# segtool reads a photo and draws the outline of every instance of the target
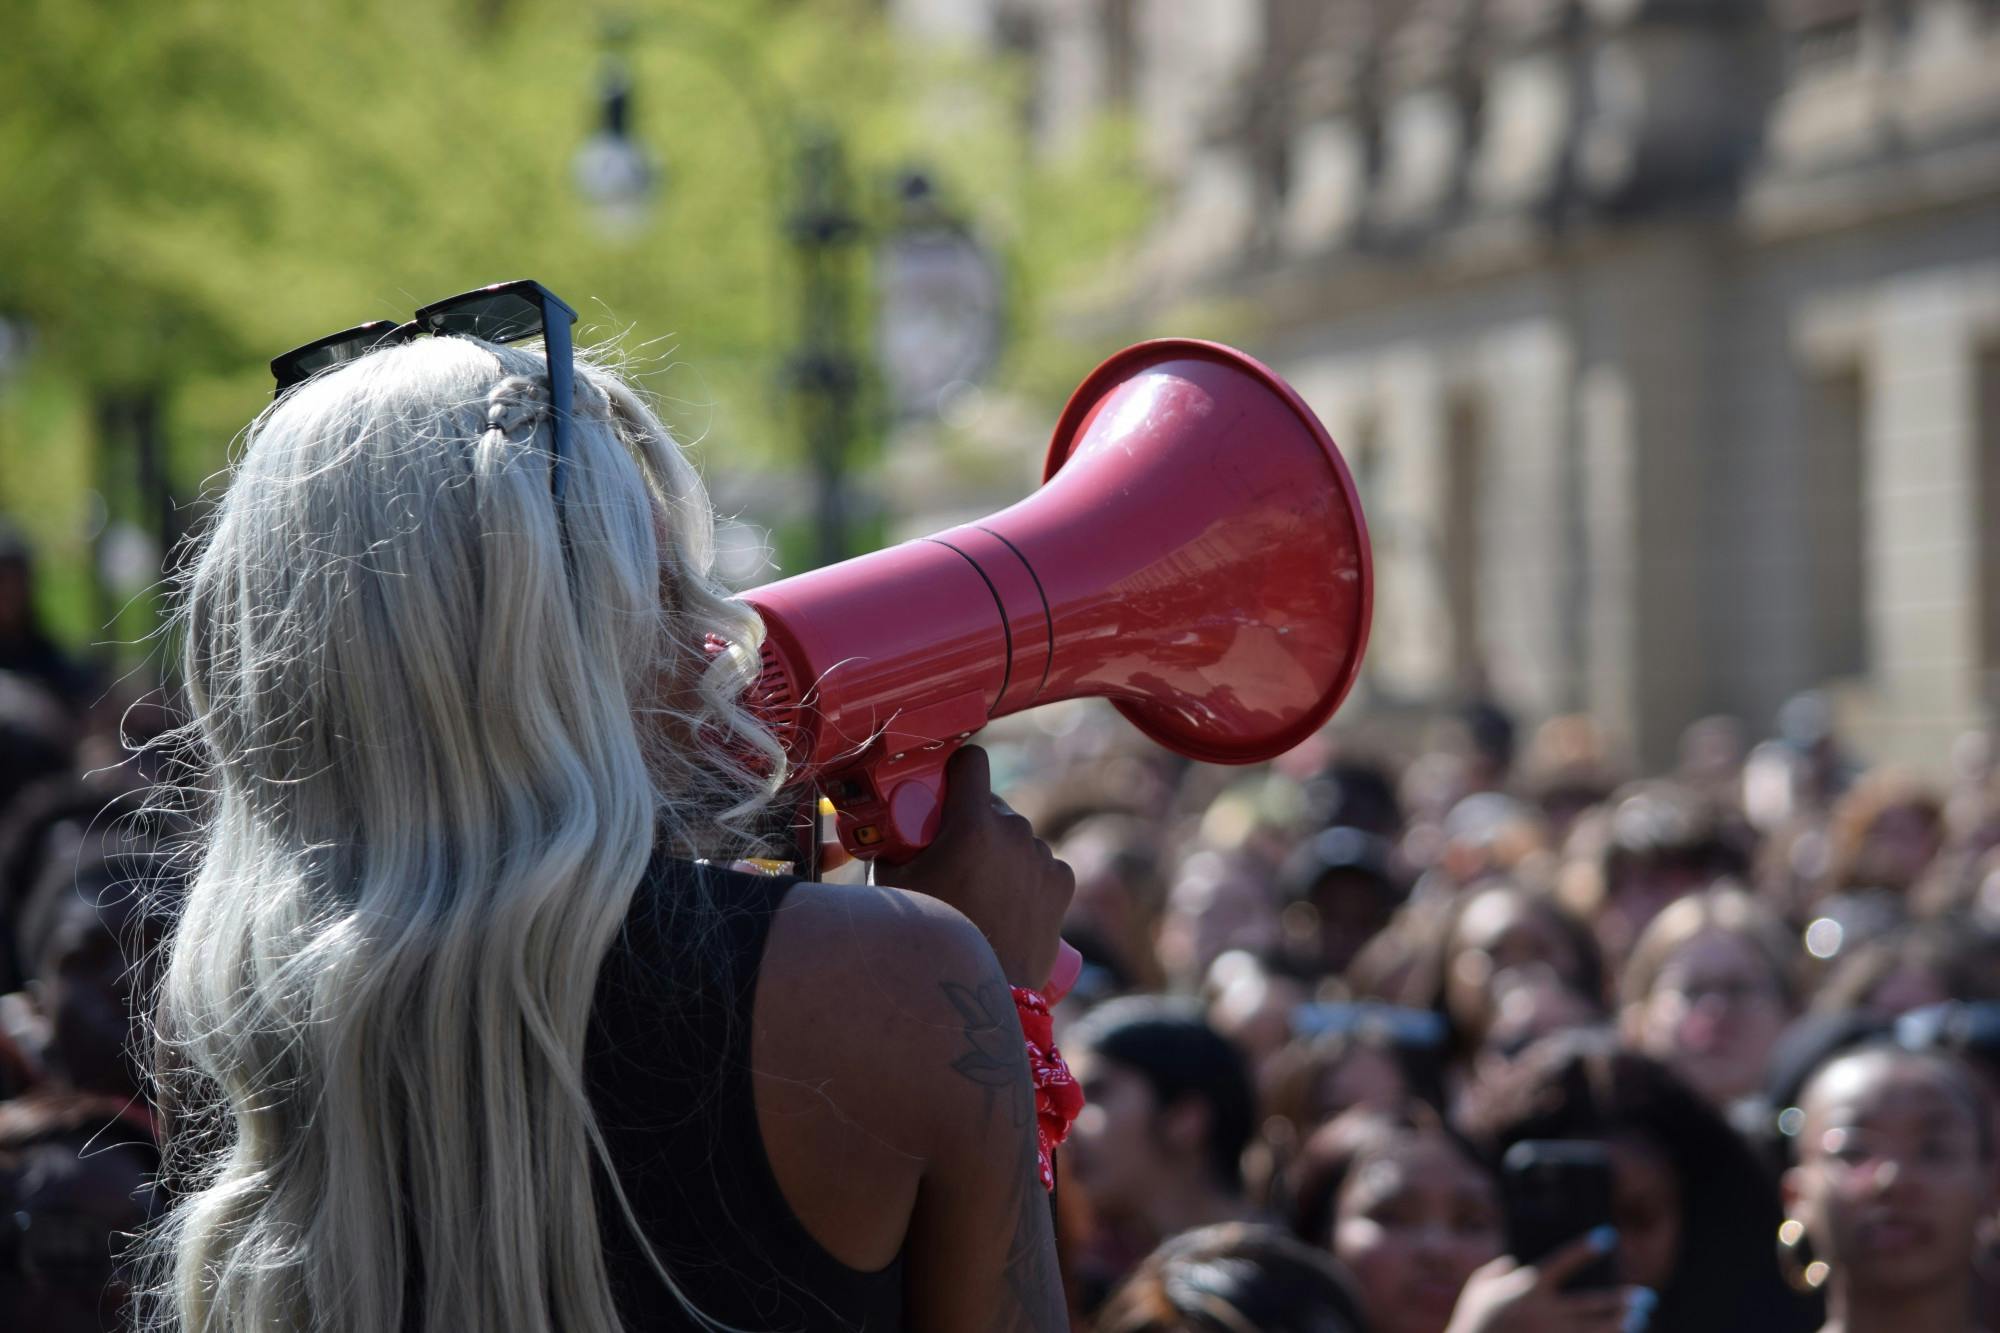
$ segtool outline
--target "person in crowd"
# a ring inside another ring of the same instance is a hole
[[[1548,989],[1563,992],[1581,1013],[1594,1015],[1604,993],[1602,962],[1589,932],[1549,898],[1502,881],[1464,893],[1436,922],[1424,957],[1409,978],[1408,1002],[1442,1014],[1449,1028],[1447,1053],[1461,1078],[1467,1077],[1510,996],[1519,1011],[1539,1018],[1561,1002],[1542,995]]]
[[[1837,1054],[1809,1078],[1802,1096],[1803,1126],[1797,1138],[1797,1162],[1782,1182],[1787,1217],[1779,1238],[1793,1282],[1824,1294],[1827,1318],[1821,1333],[1975,1333],[1973,1296],[1976,1264],[1982,1246],[1992,1247],[1996,1206],[1995,1153],[1991,1120],[1980,1089],[1951,1055],[1876,1043]]]
[[[1905,1049],[1917,1051],[1941,1051],[1956,1057],[1980,1085],[1993,1119],[1993,1138],[2000,1144],[2000,1001],[1988,1000],[1969,1002],[1955,1000],[1905,1013],[1898,1018],[1893,1029],[1896,1042]]]
[[[1502,977],[1495,986],[1493,1018],[1470,1066],[1474,1080],[1492,1076],[1545,1036],[1593,1026],[1603,1021],[1603,1008],[1551,972],[1540,970],[1519,970]]]
[[[1313,976],[1340,976],[1349,966],[1358,952],[1385,926],[1404,897],[1391,863],[1393,846],[1384,838],[1357,828],[1336,825],[1322,830],[1299,845],[1279,868],[1278,889],[1286,904],[1282,915],[1287,951]]]
[[[141,867],[158,859],[142,848],[117,852],[80,846],[50,862],[20,914],[18,941],[32,1003],[46,1030],[40,1060],[44,1076],[59,1088],[110,1098],[121,1105],[121,1116],[150,1131],[152,1124],[141,1054],[145,1035],[139,998],[148,989],[144,964],[155,956],[173,909],[176,879]]]
[[[1618,786],[1610,741],[1597,721],[1585,715],[1571,714],[1551,718],[1537,729],[1523,764],[1525,786],[1546,823],[1550,846],[1563,846],[1579,818],[1604,803]]]
[[[102,766],[54,774],[23,789],[0,817],[0,987],[18,988],[30,959],[20,956],[12,932],[19,927],[29,896],[56,876],[72,874],[102,851],[120,846],[164,848],[179,845],[186,835],[186,823],[176,808],[180,801],[144,779],[140,765],[107,763]]]
[[[1303,820],[1308,828],[1348,827],[1386,840],[1399,836],[1405,824],[1392,771],[1377,759],[1337,753],[1304,778],[1302,795],[1304,802]]]
[[[1830,826],[1828,890],[1836,895],[1880,891],[1902,897],[1916,884],[1945,843],[1944,803],[1930,786],[1905,770],[1886,766],[1866,773],[1845,793],[1833,809]]]
[[[1953,915],[2000,920],[2000,913],[1993,910],[1997,900],[1987,896],[1987,884],[1996,869],[2000,869],[2000,792],[1989,794],[1982,790],[1979,794],[1964,794],[1958,803],[1957,824],[1952,828],[1943,848],[1908,894],[1910,912],[1921,920]]]
[[[1674,900],[1708,887],[1721,877],[1742,875],[1749,859],[1726,838],[1717,810],[1692,790],[1669,780],[1636,783],[1622,790],[1581,826],[1566,849],[1570,862],[1562,888],[1565,904],[1589,921],[1609,966],[1619,968],[1653,918]]]
[[[1743,770],[1748,752],[1744,724],[1734,716],[1718,714],[1699,719],[1685,727],[1680,738],[1677,779],[1717,806],[1728,807],[1739,805]]]
[[[1057,856],[1072,867],[1077,886],[1064,925],[1065,937],[1081,935],[1096,943],[1104,964],[1121,980],[1123,990],[1157,991],[1166,983],[1154,946],[1166,895],[1158,852],[1159,830],[1138,817],[1102,811],[1076,822],[1057,845]]]
[[[1534,1267],[1524,1267],[1505,1254],[1500,1200],[1491,1171],[1426,1107],[1419,1104],[1388,1111],[1357,1110],[1321,1128],[1308,1146],[1289,1211],[1294,1233],[1327,1247],[1353,1279],[1372,1333],[1523,1333],[1546,1328],[1589,1329],[1635,1333],[1646,1326],[1654,1296],[1633,1286],[1563,1292],[1562,1279],[1616,1242],[1607,1233],[1579,1237]]]
[[[8,1101],[28,1091],[41,1081],[42,1071],[14,1032],[5,1026],[0,1026],[0,1104]]]
[[[1439,848],[1429,873],[1423,876],[1413,892],[1418,896],[1429,894],[1453,895],[1486,880],[1538,874],[1549,855],[1548,832],[1539,810],[1512,796],[1499,791],[1476,791],[1455,803],[1441,821]]]
[[[72,713],[80,713],[90,700],[92,681],[90,674],[59,647],[44,625],[36,601],[32,550],[24,537],[12,528],[0,523],[0,672],[19,676],[38,685]]]
[[[1863,772],[1863,766],[1857,761],[1840,734],[1832,700],[1820,690],[1805,690],[1791,697],[1780,708],[1775,720],[1776,737],[1767,744],[1781,751],[1791,768],[1788,818],[1809,817],[1829,811]],[[1746,786],[1745,804],[1754,804],[1751,793]]]
[[[1821,984],[1811,1005],[1816,1013],[1863,1012],[1885,1021],[1908,1011],[1952,1000],[1967,1001],[2000,1000],[2000,932],[1965,919],[1946,918],[1904,926],[1843,954]]]
[[[1158,997],[1129,997],[1111,1001],[1076,1022],[1066,1034],[1065,1054],[1087,1100],[1066,1145],[1067,1179],[1087,1199],[1092,1217],[1091,1234],[1078,1261],[1086,1307],[1093,1307],[1140,1259],[1167,1238],[1196,1226],[1253,1219],[1254,1210],[1245,1195],[1242,1157],[1256,1127],[1256,1100],[1242,1053],[1208,1027],[1192,1004]]]
[[[129,1120],[127,1100],[56,1088],[46,1088],[0,1104],[0,1325],[24,1333],[118,1333],[131,1328],[132,1245],[156,1211],[156,1180],[160,1163],[151,1133]]]
[[[2000,1145],[2000,1001],[1961,1002],[1953,1001],[1903,1014],[1893,1028],[1896,1044],[1909,1051],[1946,1053],[1956,1058],[1973,1077],[1984,1095],[1992,1141]],[[1982,1328],[2000,1328],[2000,1262],[2000,1211],[1982,1223],[1982,1258],[1976,1265],[1976,1306]]]
[[[1264,1103],[1269,1114],[1285,1118],[1301,1140],[1322,1124],[1355,1107],[1390,1108],[1414,1100],[1442,1109],[1441,1062],[1446,1031],[1433,1012],[1371,1003],[1329,1001],[1306,1005],[1293,1015],[1294,1038],[1273,1061]]]
[[[1328,1250],[1353,1278],[1373,1333],[1443,1333],[1468,1278],[1504,1251],[1500,1202],[1493,1174],[1429,1107],[1405,1103],[1383,1107],[1361,1107],[1326,1123],[1313,1133],[1294,1171],[1286,1212],[1288,1224],[1300,1239]]]
[[[1325,1255],[1268,1225],[1233,1222],[1197,1228],[1170,1239],[1148,1256],[1109,1300],[1094,1326],[1095,1333],[1375,1333],[1376,1326],[1363,1322],[1356,1301],[1340,1271]]]
[[[1622,1029],[1632,1048],[1662,1062],[1717,1107],[1725,1110],[1761,1092],[1772,1051],[1797,1009],[1801,952],[1797,937],[1742,889],[1725,888],[1680,899],[1666,907],[1641,936],[1621,976]]]
[[[1515,764],[1518,725],[1506,708],[1482,687],[1474,690],[1459,712],[1467,744],[1468,778],[1471,791],[1499,791],[1507,785]]]
[[[745,700],[758,672],[763,625],[711,579],[712,513],[690,462],[631,385],[570,352],[560,301],[517,284],[453,299],[379,344],[279,357],[280,394],[256,422],[175,593],[204,810],[186,900],[169,939],[156,1019],[173,1200],[154,1238],[148,1314],[205,1333],[339,1327],[357,1333],[548,1329],[1059,1327],[1064,1315],[1025,1024],[1054,965],[1072,878],[1026,822],[995,798],[983,749],[952,755],[937,840],[872,888],[741,870],[793,818],[782,746]],[[505,343],[531,325],[562,333],[540,346]],[[1044,1095],[1064,1090],[1042,1037]]]
[[[0,669],[0,814],[8,811],[22,791],[49,777],[66,775],[72,767],[77,736],[74,721],[65,710],[61,700],[45,686],[25,674]]]
[[[1398,859],[1419,887],[1428,876],[1443,873],[1441,865],[1446,847],[1444,825],[1452,809],[1469,794],[1463,756],[1444,750],[1430,749],[1415,755],[1402,770],[1397,782],[1398,805],[1405,818],[1397,838]]]
[[[1431,1011],[1402,1008],[1374,1002],[1322,1001],[1300,1007],[1293,1016],[1294,1038],[1271,1059],[1257,1085],[1263,1119],[1246,1165],[1255,1196],[1272,1206],[1303,1146],[1319,1127],[1358,1107],[1386,1112],[1416,1100],[1440,1109],[1443,1105],[1442,1074],[1443,1024]]]
[[[1293,1039],[1293,1017],[1310,998],[1303,981],[1240,949],[1220,956],[1211,967],[1202,990],[1206,1000],[1203,1018],[1211,1029],[1231,1042],[1242,1053],[1261,1098],[1277,1054]]]
[[[1782,1283],[1769,1240],[1780,1218],[1776,1186],[1743,1140],[1708,1102],[1658,1061],[1619,1047],[1608,1032],[1582,1031],[1550,1036],[1467,1096],[1462,1117],[1463,1129],[1489,1160],[1498,1160],[1512,1144],[1527,1140],[1580,1139],[1605,1143],[1613,1165],[1613,1219],[1618,1235],[1618,1262],[1621,1279],[1659,1293],[1652,1327],[1672,1333],[1773,1333],[1810,1327],[1810,1314]]]
[[[1281,939],[1281,926],[1269,867],[1252,854],[1202,849],[1187,856],[1172,883],[1158,934],[1157,951],[1171,990],[1190,995],[1199,989],[1217,958],[1231,950],[1241,950],[1259,958],[1275,954]]]

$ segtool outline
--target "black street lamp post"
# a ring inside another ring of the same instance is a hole
[[[578,150],[577,183],[617,231],[631,233],[639,227],[658,172],[631,126],[632,87],[623,49],[642,32],[673,36],[677,50],[713,65],[751,110],[764,151],[772,197],[796,280],[796,342],[781,376],[796,411],[814,486],[814,521],[818,562],[832,563],[850,554],[847,469],[859,428],[865,357],[856,350],[857,266],[867,229],[854,207],[842,142],[834,128],[808,122],[768,75],[743,37],[685,10],[650,14],[643,29],[626,22],[607,28],[601,128]],[[996,269],[965,228],[948,222],[920,172],[905,176],[903,213],[889,239],[885,270],[899,269],[898,255],[949,236],[962,256],[960,270],[987,275],[994,299],[984,302],[951,294],[981,282],[938,283],[934,269],[925,284],[904,284],[906,295],[884,292],[881,349],[891,393],[903,412],[897,367],[911,362],[899,349],[921,343],[930,348],[953,317],[986,320],[980,331],[956,333],[956,344],[991,348],[998,340]],[[984,355],[957,356],[955,378],[976,379],[991,361]],[[886,324],[911,312],[929,329],[910,327],[899,338]]]
[[[799,273],[799,344],[787,368],[787,382],[796,401],[815,482],[817,554],[819,564],[835,563],[848,555],[847,460],[855,435],[862,369],[852,347],[855,250],[863,228],[848,203],[849,189],[840,141],[828,131],[807,134],[797,153],[797,205],[786,222]]]
[[[815,487],[815,545],[819,563],[831,563],[848,555],[847,463],[855,436],[861,373],[849,327],[854,307],[853,254],[863,230],[850,205],[842,145],[833,131],[806,128],[740,36],[686,11],[665,11],[649,16],[643,30],[626,21],[607,28],[601,128],[578,152],[577,182],[615,231],[633,233],[641,224],[657,172],[631,127],[632,86],[623,50],[641,32],[671,34],[679,51],[715,66],[750,109],[763,147],[774,206],[780,216],[797,282],[797,342],[781,377],[797,411]],[[781,177],[788,158],[795,176],[788,189]]]

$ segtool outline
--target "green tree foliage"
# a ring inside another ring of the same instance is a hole
[[[226,0],[14,0],[0,56],[1,316],[27,322],[36,337],[26,375],[0,387],[0,510],[31,532],[56,566],[57,622],[74,637],[94,632],[97,609],[81,598],[93,489],[108,495],[113,513],[132,508],[132,439],[106,423],[152,422],[174,492],[190,501],[224,461],[230,441],[269,397],[263,363],[277,350],[367,318],[402,318],[423,301],[489,281],[535,275],[579,307],[581,342],[615,341],[711,467],[780,471],[797,466],[777,373],[791,335],[793,276],[781,226],[787,163],[755,115],[761,87],[787,118],[835,127],[846,141],[862,212],[880,214],[890,173],[912,159],[930,162],[954,200],[1006,254],[1016,295],[1010,363],[1027,368],[1047,361],[1049,299],[1139,225],[1145,197],[1115,136],[1099,136],[1076,162],[1038,164],[1023,143],[1021,72],[992,61],[903,46],[867,0],[686,0],[629,7],[636,132],[662,163],[664,181],[645,229],[619,240],[602,232],[572,181],[572,157],[594,125],[604,16],[523,0],[343,0],[328,4]],[[744,58],[733,65],[703,33],[714,29]]]

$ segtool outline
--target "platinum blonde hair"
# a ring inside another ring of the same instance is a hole
[[[561,516],[552,500],[547,374],[541,351],[445,337],[382,350],[295,389],[260,416],[179,596],[195,741],[204,759],[202,830],[183,913],[170,939],[156,1008],[159,1090],[173,1124],[168,1169],[183,1191],[152,1240],[151,1326],[193,1330],[615,1330],[591,1172],[604,1153],[581,1077],[594,983],[656,844],[683,856],[727,855],[750,846],[750,822],[783,778],[783,752],[739,701],[757,668],[762,622],[710,580],[712,518],[701,482],[657,418],[614,373],[580,362]]]

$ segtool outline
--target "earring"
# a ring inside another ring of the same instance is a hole
[[[1804,1224],[1796,1219],[1786,1218],[1777,1233],[1777,1257],[1781,1273],[1790,1287],[1802,1294],[1812,1294],[1822,1288],[1830,1273],[1830,1267],[1826,1262],[1812,1258],[1809,1239]]]

